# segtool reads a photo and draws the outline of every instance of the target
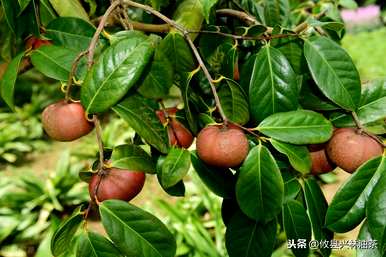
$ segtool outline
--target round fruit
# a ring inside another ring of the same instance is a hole
[[[248,154],[249,148],[248,141],[243,131],[238,128],[221,126],[217,125],[214,125],[203,128],[198,135],[196,144],[198,156],[203,161],[209,165],[226,168],[235,167],[241,164]]]
[[[335,165],[332,164],[328,159],[326,154],[325,149],[321,149],[323,150],[313,151],[315,152],[310,152],[312,164],[311,169],[311,174],[315,175],[327,173],[333,170]]]
[[[112,169],[105,170],[102,175],[94,174],[91,179],[89,183],[89,193],[92,200],[94,200],[96,195],[99,202],[110,199],[116,199],[125,201],[129,201],[139,194],[142,189],[143,188],[146,176],[143,172],[131,171],[120,169],[114,168],[110,168]]]
[[[327,154],[330,160],[338,166],[347,172],[352,173],[361,165],[368,160],[378,156],[382,155],[383,151],[383,147],[374,139],[364,134],[360,133],[357,129],[349,128],[342,128],[336,130],[333,135],[327,146]]]
[[[50,105],[45,108],[42,114],[42,121],[43,127],[46,132],[49,136],[55,140],[60,141],[71,141],[79,138],[89,133],[93,128],[93,124],[89,122],[86,118],[85,111],[80,103],[67,103],[63,100]]]

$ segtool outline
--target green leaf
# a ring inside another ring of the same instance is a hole
[[[0,83],[1,96],[8,106],[13,110],[14,110],[14,97],[15,85],[20,65],[21,62],[24,56],[24,52],[18,54],[9,64],[6,71],[5,72]]]
[[[116,168],[149,173],[156,173],[156,169],[155,164],[151,158],[151,156],[147,153],[140,147],[136,145],[132,144],[127,144],[121,145],[114,147],[111,157],[111,165]]]
[[[239,124],[246,124],[249,120],[249,110],[248,106],[247,97],[243,90],[238,83],[232,80],[226,79],[225,80],[220,87],[218,91],[218,95],[220,99],[220,102],[222,106],[226,116],[232,121]]]
[[[217,4],[218,0],[200,0],[203,10],[203,14],[205,19],[208,24],[210,23],[210,16],[212,8]]]
[[[154,216],[147,212],[131,204],[122,201],[114,200],[106,200],[99,207],[103,226],[110,238],[122,253],[127,256],[144,257],[174,257],[176,252],[176,243],[173,236],[162,222]]]
[[[374,241],[374,240],[369,230],[369,225],[367,221],[368,220],[366,220],[361,227],[357,240],[369,241]],[[374,249],[361,249],[360,247],[356,249],[356,251],[357,257],[370,257],[368,256],[375,257],[382,257],[382,254],[376,248]]]
[[[308,150],[306,146],[304,146],[294,145],[282,142],[272,139],[270,141],[272,145],[275,149],[281,153],[286,155],[288,158],[290,163],[294,169],[302,173],[306,174],[310,172],[311,166],[312,164],[310,155]]]
[[[87,49],[94,34],[96,29],[93,25],[87,22],[82,19],[71,17],[60,17],[48,23],[46,30],[46,34],[45,36],[49,38],[53,41],[55,45],[63,46],[70,49],[79,50],[83,50]]]
[[[310,178],[305,180],[304,187],[304,196],[307,207],[307,211],[311,222],[313,233],[314,239],[319,241],[324,240],[330,241],[333,237],[333,232],[325,228],[324,224],[326,212],[327,212],[328,204],[324,196],[322,191],[317,183],[314,178]],[[332,249],[326,248],[319,249],[324,257],[329,257]]]
[[[242,211],[249,217],[258,221],[265,222],[269,221],[275,218],[277,214],[281,211],[284,197],[284,184],[278,167],[274,158],[266,147],[260,144],[251,149],[240,169],[240,172],[236,184],[236,197]]]
[[[326,142],[332,135],[333,128],[330,122],[322,115],[313,111],[303,110],[296,110],[298,111],[293,111],[273,114],[262,121],[257,128],[257,130],[266,135],[281,141],[293,144],[316,144]]]
[[[379,171],[381,173],[381,177],[378,182],[374,187],[368,199],[366,206],[366,212],[369,230],[372,236],[378,243],[378,249],[381,254],[386,252],[386,221],[385,217],[386,203],[386,176],[385,172],[386,168],[386,157],[384,153],[382,160]]]
[[[353,0],[339,0],[338,2],[340,3],[338,4],[345,8],[351,9],[355,9],[358,8],[358,4]]]
[[[161,171],[159,175],[160,175],[160,179],[161,183],[164,188],[169,188],[175,185],[184,178],[189,170],[190,166],[190,152],[185,149],[173,147],[171,148],[162,165]]]
[[[191,160],[193,167],[203,182],[212,192],[221,197],[226,198],[230,198],[234,196],[235,184],[235,177],[229,169],[221,169],[213,167],[208,166],[200,160],[195,152],[191,154]]]
[[[306,81],[302,86],[299,100],[301,105],[304,109],[307,109],[319,111],[326,111],[339,110],[342,109],[338,106],[334,104],[327,98],[319,92],[321,90],[317,89],[312,83],[311,85]]]
[[[284,181],[284,202],[287,202],[296,198],[301,190],[301,185],[295,175],[292,174],[288,172],[282,172],[282,176]]]
[[[49,0],[52,6],[59,15],[59,16],[66,17],[66,16],[71,17],[75,17],[80,18],[84,20],[89,21],[89,18],[87,13],[84,9],[79,0],[68,0],[64,1],[60,0]]]
[[[152,62],[150,70],[140,87],[138,88],[138,92],[144,96],[148,98],[160,99],[167,96],[170,88],[173,84],[174,78],[174,74],[173,67],[167,56],[158,48],[157,48],[155,52],[153,61]]]
[[[264,8],[264,16],[265,24],[269,26],[281,25],[285,26],[288,22],[288,18],[290,17],[290,5],[288,0],[263,0]]]
[[[170,32],[160,43],[159,48],[168,58],[172,64],[175,73],[188,72],[192,71],[195,67],[195,62],[191,50],[188,45],[183,36],[178,33],[174,32]]]
[[[19,13],[22,13],[29,4],[31,1],[32,0],[18,0],[19,5],[20,9]]]
[[[270,223],[264,224],[248,218],[242,212],[238,211],[230,220],[228,224],[225,236],[225,242],[229,257],[269,257],[273,251],[276,235],[277,225],[276,220],[272,220]]]
[[[35,68],[46,76],[50,78],[63,81],[67,81],[72,64],[74,60],[77,56],[79,52],[62,47],[51,45],[47,46],[43,46],[33,51],[31,57],[31,61]]]
[[[361,97],[360,106],[356,112],[359,119],[362,124],[366,125],[370,123],[386,117],[386,79],[379,79],[371,82],[362,86],[362,90]],[[341,114],[331,119],[334,125],[338,127],[342,127],[355,126],[354,122],[351,115],[347,114]]]
[[[348,232],[357,226],[365,217],[365,209],[366,203],[374,187],[377,183],[382,173],[386,168],[386,157],[382,158],[380,157],[371,160],[360,166],[357,170],[343,186],[338,191],[335,195],[327,211],[326,220],[326,226],[331,230],[341,233]]]
[[[311,224],[308,216],[305,209],[301,203],[294,200],[289,200],[283,207],[283,218],[284,230],[286,233],[287,239],[290,240],[305,239],[308,243],[311,239],[312,233],[311,228]],[[307,257],[309,252],[309,247],[303,249],[299,248],[291,248],[292,251],[296,257]]]
[[[40,15],[40,19],[41,23],[43,26],[47,26],[50,22],[56,18],[57,16],[50,3],[49,4],[49,0],[41,0],[39,1],[40,7],[39,5]]]
[[[79,257],[114,257],[123,256],[113,244],[106,238],[96,233],[92,232],[85,232],[80,235],[79,242],[77,248],[76,256]]]
[[[360,90],[361,90],[359,74],[349,55],[336,43],[326,37],[317,37],[305,41],[304,48],[304,53],[312,76],[316,83],[323,93],[326,96],[335,103],[345,109],[353,111],[357,108],[360,100]]]
[[[269,46],[264,46],[256,56],[249,86],[249,99],[251,115],[254,120],[259,121],[274,113],[279,112],[294,110],[298,108],[299,81],[289,62],[283,54],[278,50]]]
[[[311,17],[312,18],[308,18],[307,21],[308,25],[312,26],[313,27],[319,27],[330,30],[334,31],[339,32],[344,29],[344,23],[338,22],[330,22],[332,21],[327,22],[323,22],[319,20],[315,19]]]
[[[69,248],[69,246],[75,234],[83,222],[84,221],[83,217],[83,213],[81,213],[79,208],[74,211],[74,213],[65,222],[61,224],[54,234],[51,241],[51,249],[52,253],[54,256],[58,256],[66,252]]]
[[[156,167],[158,183],[160,184],[163,190],[167,193],[172,196],[182,197],[185,196],[185,185],[183,181],[184,180],[181,180],[175,185],[168,188],[164,187],[161,180],[162,167],[166,157],[161,155],[158,159],[157,162]]]
[[[109,47],[102,53],[97,62],[88,73],[81,90],[81,99],[82,103],[85,107],[87,113],[96,113],[103,112],[118,102],[138,80],[147,64],[152,56],[154,49],[152,41],[149,37],[135,33],[132,37],[124,39]]]
[[[139,95],[133,95],[129,96],[112,108],[115,112],[129,124],[138,134],[140,136],[148,143],[153,146],[158,150],[163,153],[167,153],[169,146],[168,136],[165,128],[159,121],[155,113],[157,106],[156,102],[149,99],[144,98]]]
[[[287,59],[291,65],[294,71],[298,74],[302,74],[306,71],[307,71],[306,61],[304,57],[303,46],[303,41],[296,38],[295,38],[287,37],[289,38],[284,38],[280,40],[280,44],[276,45],[276,48],[282,52]]]
[[[204,12],[201,0],[183,0],[178,6],[173,15],[173,19],[176,23],[180,25],[186,29],[192,31],[199,31],[204,20]],[[199,35],[192,33],[188,36],[193,40]]]

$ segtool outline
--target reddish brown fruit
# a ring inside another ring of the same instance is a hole
[[[25,42],[25,47],[28,51],[29,50],[33,49],[32,50],[40,48],[41,46],[48,45],[52,45],[52,42],[49,40],[42,39],[34,37],[35,36],[30,36],[30,38],[29,36]]]
[[[171,118],[170,123],[168,130],[171,129],[171,133],[174,135],[170,138],[169,136],[170,144],[172,145],[176,145],[185,148],[189,148],[193,142],[194,138],[190,131],[181,123],[176,119],[175,118]]]
[[[375,140],[368,136],[360,133],[357,129],[349,128],[342,128],[336,130],[333,136],[329,142],[326,149],[329,159],[342,169],[350,173],[352,173],[361,165],[368,160],[378,156],[382,155],[383,151],[383,147]]]
[[[103,172],[105,173],[101,176],[97,174],[93,175],[89,183],[89,193],[92,200],[94,200],[96,195],[99,202],[110,199],[116,199],[125,201],[129,201],[139,194],[143,188],[146,176],[143,172],[131,171],[116,168],[112,168]]]
[[[163,111],[164,110],[158,110],[156,111],[156,115],[163,125],[167,125],[167,129],[169,140],[169,144],[185,148],[189,148],[192,143],[194,139],[194,138],[190,131],[181,123],[175,118],[175,116],[178,110],[178,109],[174,107],[172,108],[168,108]],[[167,113],[169,118],[169,123],[167,120],[165,116],[165,112]]]
[[[225,127],[216,125],[206,127],[198,133],[196,145],[198,155],[202,161],[203,161],[209,165],[226,168],[235,167],[241,164],[248,154],[249,148],[248,141],[244,133],[240,129],[232,127]]]
[[[63,100],[50,105],[45,108],[42,114],[42,121],[43,127],[47,134],[53,139],[59,141],[71,141],[79,138],[89,133],[93,128],[93,124],[89,122],[86,118],[85,111],[80,103],[67,103]]]
[[[329,161],[326,154],[325,149],[321,149],[323,150],[313,151],[315,152],[310,152],[312,162],[311,173],[311,174],[315,175],[327,173],[331,171],[335,168],[333,164]]]
[[[240,77],[238,62],[237,59],[234,65],[234,80],[239,81]]]

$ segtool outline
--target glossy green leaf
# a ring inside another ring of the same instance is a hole
[[[273,114],[262,121],[256,129],[262,133],[275,139],[292,144],[316,144],[326,142],[331,137],[333,129],[332,124],[322,115],[313,111],[303,110],[296,110],[298,111],[293,111]]]
[[[189,46],[183,37],[183,36],[178,33],[174,32],[170,32],[160,43],[159,48],[168,58],[172,64],[175,73],[188,72],[192,71],[195,67],[195,63],[194,58]]]
[[[217,4],[218,0],[200,0],[203,10],[204,17],[207,23],[209,24],[210,22],[209,18],[210,18],[211,11],[214,5],[215,6]]]
[[[64,1],[60,0],[49,0],[52,6],[59,15],[59,16],[64,17],[75,17],[83,19],[89,22],[89,18],[87,13],[83,7],[79,0],[68,0]]]
[[[211,167],[207,165],[199,159],[195,152],[191,154],[191,160],[193,167],[203,182],[212,192],[221,197],[226,198],[230,198],[234,196],[235,184],[235,177],[229,169],[222,169]]]
[[[247,96],[239,84],[232,80],[226,79],[219,88],[218,93],[219,98],[224,111],[227,118],[236,123],[241,124],[246,124],[249,120],[249,109],[247,100]]]
[[[110,238],[122,253],[127,256],[144,257],[174,257],[176,252],[176,243],[174,238],[167,228],[159,219],[147,212],[131,204],[117,200],[108,200],[100,204],[99,208],[103,225]]]
[[[6,71],[5,72],[0,83],[1,96],[3,99],[11,109],[14,109],[14,97],[15,85],[19,69],[20,64],[24,56],[24,52],[18,54],[9,64]]]
[[[173,15],[173,19],[176,23],[180,25],[186,29],[192,31],[199,31],[204,20],[204,10],[202,4],[202,0],[182,0],[179,4]],[[193,40],[199,35],[191,33],[189,37]]]
[[[367,242],[373,241],[374,243],[374,240],[369,230],[369,226],[367,220],[362,224],[357,240],[369,241]],[[365,249],[357,248],[356,251],[357,257],[370,257],[368,256],[375,257],[384,257],[378,250],[377,248],[371,249]]]
[[[307,207],[307,211],[311,222],[314,239],[319,241],[324,240],[330,241],[333,237],[333,232],[325,228],[325,216],[328,208],[328,204],[325,198],[321,189],[314,178],[310,178],[305,180],[304,187],[304,196]],[[326,248],[319,249],[324,257],[329,257],[332,249]]]
[[[63,46],[70,49],[81,50],[87,49],[94,34],[96,29],[93,25],[86,21],[82,19],[71,17],[61,17],[52,21],[47,25],[46,32],[45,36],[49,38],[53,41],[55,45]]]
[[[274,219],[281,210],[284,197],[284,184],[278,167],[274,158],[266,147],[260,144],[251,149],[240,169],[240,172],[236,184],[236,197],[242,211],[251,218],[262,222],[266,222]]]
[[[385,217],[386,203],[386,176],[385,172],[386,168],[386,156],[384,153],[382,160],[382,164],[380,165],[379,172],[382,174],[378,182],[374,187],[368,199],[366,206],[366,214],[368,223],[368,227],[371,234],[375,241],[377,239],[378,247],[378,251],[384,254],[386,251],[386,221]]]
[[[157,107],[157,103],[151,100],[138,95],[129,96],[112,108],[115,112],[129,124],[138,134],[140,136],[148,143],[153,146],[158,150],[163,153],[167,153],[169,146],[168,136],[165,128],[159,121],[155,113]]]
[[[96,233],[92,232],[86,232],[81,234],[77,248],[76,256],[79,257],[116,257],[123,256],[113,244],[106,238]]]
[[[336,104],[348,110],[355,110],[358,106],[360,99],[360,90],[361,90],[359,74],[349,55],[336,43],[326,37],[316,37],[309,40],[306,40],[304,46],[304,53],[312,76],[318,86],[324,94],[326,96]]]
[[[295,38],[288,37],[288,38],[281,39],[279,44],[275,46],[276,48],[282,52],[287,59],[291,65],[293,69],[297,74],[301,74],[307,71],[307,66],[306,61],[304,57],[303,47],[302,40]]]
[[[308,81],[305,81],[302,86],[299,100],[301,105],[304,109],[306,109],[318,111],[324,111],[341,110],[341,108],[333,103],[327,98],[318,91],[321,91],[317,89],[313,84],[309,84]]]
[[[290,17],[290,7],[289,0],[263,0],[264,8],[264,16],[265,24],[269,26],[281,25],[285,26],[288,22],[288,18]]]
[[[121,169],[125,169],[135,171],[140,171],[148,173],[156,173],[156,169],[155,164],[151,158],[151,156],[147,153],[140,147],[136,145],[132,144],[124,144],[126,145],[121,145],[114,148],[110,159],[112,167]]]
[[[102,53],[97,62],[88,73],[81,90],[81,99],[82,103],[85,107],[87,113],[96,113],[103,112],[118,102],[138,80],[147,64],[152,56],[154,49],[152,41],[149,37],[135,33],[132,37],[124,39],[109,47]]]
[[[308,216],[305,209],[301,203],[295,200],[291,200],[284,204],[283,209],[283,218],[284,230],[286,233],[287,239],[290,240],[305,239],[308,243],[311,239],[312,233],[311,228],[311,224]],[[307,247],[302,249],[300,248],[291,248],[292,251],[296,257],[307,257],[309,252],[309,248]]]
[[[160,176],[161,183],[164,188],[168,188],[173,186],[183,179],[189,170],[190,166],[190,153],[188,150],[181,148],[174,147],[171,148],[162,165]]]
[[[168,95],[170,87],[173,85],[174,77],[174,72],[173,67],[167,56],[160,50],[156,49],[153,61],[152,62],[150,70],[140,87],[138,89],[139,93],[148,98],[160,99]]]
[[[264,46],[256,56],[249,86],[249,99],[251,115],[254,120],[261,121],[268,116],[274,113],[279,112],[294,110],[298,108],[299,81],[289,62],[283,54],[278,50],[269,46]]]
[[[274,148],[281,153],[286,155],[293,168],[298,171],[305,174],[310,172],[312,161],[311,163],[311,158],[308,150],[306,146],[302,146],[290,144],[271,139],[271,143]]]
[[[80,209],[77,209],[71,216],[70,218],[69,218],[63,223],[61,225],[56,231],[53,236],[51,242],[51,250],[53,255],[55,256],[59,256],[64,253],[69,249],[70,242],[71,242],[75,234],[83,222],[84,221],[83,217],[83,213],[80,212]]]
[[[265,224],[252,220],[245,216],[242,212],[238,211],[229,221],[225,236],[225,242],[229,257],[270,257],[274,247],[276,235],[277,225],[276,220],[273,220]]]
[[[41,0],[39,1],[40,7],[39,5],[40,15],[40,19],[41,23],[43,26],[47,26],[50,22],[56,18],[57,16],[50,3],[49,4],[49,0]]]
[[[386,79],[379,79],[371,82],[362,86],[362,90],[361,97],[360,106],[356,112],[359,119],[362,124],[366,125],[370,123],[386,117]],[[331,119],[334,125],[338,127],[342,127],[355,126],[354,122],[351,115],[347,114],[341,114]]]
[[[327,211],[326,220],[326,226],[333,231],[342,233],[347,232],[358,226],[365,216],[365,207],[369,196],[373,190],[374,187],[377,183],[382,173],[386,168],[386,158],[379,157],[371,160],[360,166],[350,178],[338,191],[335,195]]]
[[[46,76],[50,78],[62,81],[67,81],[72,64],[79,52],[62,47],[51,45],[48,46],[43,46],[33,51],[31,55],[31,61],[35,68]]]
[[[185,191],[186,191],[184,182],[181,180],[176,184],[173,186],[167,188],[163,185],[161,180],[162,168],[164,162],[166,158],[166,156],[162,156],[162,155],[158,158],[157,162],[156,167],[158,183],[159,183],[164,191],[168,194],[172,196],[181,197],[185,196]]]

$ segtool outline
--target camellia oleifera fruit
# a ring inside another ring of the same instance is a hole
[[[328,159],[325,148],[327,144],[318,144],[316,145],[309,145],[310,154],[312,163],[311,170],[311,174],[316,175],[327,173],[333,170],[336,166]]]
[[[201,130],[197,137],[196,146],[199,158],[207,164],[213,166],[227,168],[239,166],[247,156],[249,149],[248,141],[242,130],[234,126],[210,125]]]
[[[338,166],[347,172],[352,173],[361,165],[368,160],[378,156],[382,155],[383,151],[383,147],[374,139],[362,133],[358,129],[350,128],[341,128],[336,130],[335,130],[333,135],[327,146],[327,154],[330,160]]]
[[[81,137],[89,133],[93,128],[93,124],[87,120],[85,112],[83,106],[79,103],[68,103],[63,100],[50,105],[45,108],[42,114],[42,121],[43,127],[47,134],[53,139],[59,141],[72,141]]]
[[[164,110],[157,110],[156,113],[157,116],[163,125],[166,125],[167,127],[168,136],[170,145],[178,146],[184,148],[189,148],[193,142],[194,138],[192,134],[182,123],[177,120],[176,115],[178,109],[174,107],[172,108],[168,108]],[[168,120],[165,116],[165,112],[166,112],[168,116]]]
[[[26,39],[25,44],[26,49],[28,50],[32,49],[32,50],[40,48],[41,46],[48,45],[52,45],[52,42],[48,40],[37,38],[33,36],[31,36]]]
[[[93,175],[89,183],[89,193],[92,200],[105,201],[103,200],[114,199],[128,201],[132,200],[136,196],[140,193],[144,185],[146,176],[143,172],[125,170],[123,169],[112,168],[103,171],[101,175],[97,174]]]

